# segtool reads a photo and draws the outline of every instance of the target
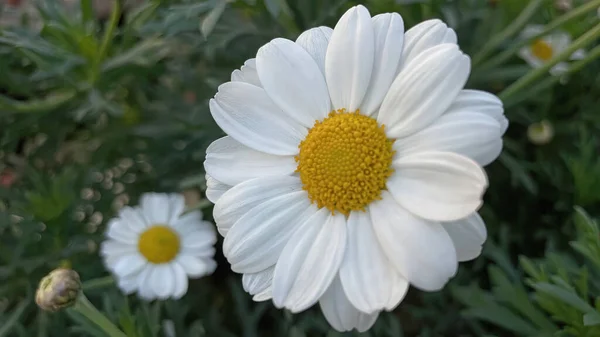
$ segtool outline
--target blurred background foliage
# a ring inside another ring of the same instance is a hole
[[[199,208],[210,218],[212,209],[203,194],[205,185],[202,162],[207,144],[223,134],[210,117],[207,101],[245,60],[254,56],[259,47],[274,37],[296,38],[303,30],[320,25],[333,26],[345,9],[362,2],[373,13],[400,12],[408,28],[426,19],[441,18],[457,31],[461,48],[473,57],[473,71],[468,87],[499,93],[533,70],[514,54],[522,44],[518,36],[525,25],[534,23],[568,31],[575,39],[599,24],[598,1],[504,0],[192,0],[80,1],[66,0],[28,1],[6,0],[0,4],[0,336],[105,336],[84,318],[72,313],[46,314],[35,307],[32,296],[41,277],[56,266],[71,266],[81,274],[86,295],[129,336],[247,336],[342,336],[330,329],[317,309],[293,316],[266,303],[253,303],[241,287],[240,277],[230,272],[225,259],[218,255],[219,268],[213,276],[191,282],[189,292],[181,301],[146,303],[121,295],[103,267],[97,253],[106,221],[122,206],[135,203],[144,191],[182,191],[189,206]],[[374,328],[363,336],[600,336],[600,236],[593,217],[600,214],[600,63],[591,57],[560,78],[547,75],[503,98],[510,124],[501,158],[487,168],[490,184],[482,214],[490,233],[481,258],[461,266],[458,276],[440,293],[423,293],[412,289],[398,310],[381,316]],[[598,41],[592,39],[585,49],[598,56]],[[541,140],[531,135],[542,127],[546,132]]]

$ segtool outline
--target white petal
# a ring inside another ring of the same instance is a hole
[[[483,243],[484,243],[487,237],[487,231],[484,222],[477,212],[464,219],[452,222],[441,223],[446,231],[447,231],[453,242],[459,262],[468,261],[474,259],[480,255]]]
[[[249,180],[237,185],[226,192],[215,205],[213,211],[213,215],[218,230],[221,235],[225,236],[233,224],[242,216],[254,207],[272,198],[293,192],[302,190],[302,184],[299,178],[288,176],[276,176],[272,177],[265,177]]]
[[[390,87],[396,76],[397,69],[402,55],[404,36],[404,23],[401,16],[396,13],[386,13],[373,17],[373,23],[375,42],[375,49],[373,70],[369,87],[360,109],[362,114],[368,115],[372,115],[381,104]]]
[[[210,226],[205,225],[206,222],[202,220],[203,216],[202,212],[198,210],[194,211],[191,211],[184,214],[177,218],[171,225],[171,226],[175,228],[180,235],[184,236],[189,233],[197,231],[203,229],[208,229]]]
[[[183,195],[178,193],[172,193],[168,195],[169,204],[168,211],[168,215],[169,219],[167,223],[170,225],[177,221],[183,212],[185,208],[185,199]]]
[[[481,167],[475,162],[463,156],[448,152],[432,152],[421,152],[401,157],[393,161],[394,174],[388,180],[386,186],[397,202],[412,213],[425,219],[437,221],[451,221],[463,218],[476,211],[482,205],[482,196],[487,186],[487,176]]]
[[[164,225],[168,224],[170,219],[170,200],[168,194],[154,193],[146,193],[141,196],[140,203],[141,208],[150,225],[158,225],[156,224]]]
[[[204,275],[208,275],[213,274],[217,267],[217,264],[215,260],[212,258],[202,258],[202,262],[205,264],[206,268],[206,274]]]
[[[205,259],[206,258],[211,258],[215,256],[216,250],[214,246],[212,245],[208,245],[204,246],[183,246],[180,253],[184,254],[194,256]]]
[[[551,34],[545,37],[548,44],[552,47],[554,54],[560,53],[566,49],[571,43],[571,37],[569,33],[562,31],[556,31]]]
[[[171,268],[169,264],[161,264],[154,267],[150,276],[154,292],[159,299],[166,299],[171,296],[174,289],[174,285],[173,273]]]
[[[569,67],[568,63],[564,62],[560,62],[550,69],[550,74],[554,76],[559,76],[564,74],[568,71]]]
[[[523,29],[521,33],[521,37],[526,39],[542,33],[544,29],[544,27],[545,26],[541,25],[530,24],[523,28]]]
[[[241,143],[258,151],[278,155],[294,155],[298,153],[298,145],[305,137],[308,130],[284,114],[279,107],[275,105],[264,89],[242,82],[228,82],[221,85],[214,99],[210,100],[209,104],[211,113],[217,124],[229,135]]]
[[[488,164],[497,158],[502,149],[502,129],[498,122],[490,116],[482,113],[464,111],[444,114],[432,124],[420,131],[393,144],[399,158],[414,153],[430,151],[444,151],[458,153],[474,160],[483,166]]]
[[[140,272],[149,262],[140,254],[136,252],[132,254],[121,256],[116,262],[112,270],[119,278],[128,277],[136,274]]]
[[[139,234],[145,230],[149,224],[142,211],[140,207],[131,207],[127,206],[122,208],[119,212],[119,216],[123,222],[125,224],[134,232]]]
[[[469,111],[467,112],[476,112],[485,114],[495,119],[499,123],[503,135],[508,126],[508,121],[504,114],[503,102],[496,96],[488,92],[476,90],[464,89],[458,95],[455,100],[450,106],[446,112],[446,114],[452,114],[450,113]]]
[[[178,263],[172,264],[173,277],[174,281],[173,292],[173,298],[178,299],[182,297],[187,292],[188,286],[188,279],[187,275],[182,267]]]
[[[207,187],[206,192],[206,198],[213,203],[216,203],[223,194],[232,187],[221,182],[215,179],[207,174],[206,177],[206,183]]]
[[[111,239],[124,244],[137,245],[138,235],[125,223],[120,218],[114,218],[108,221],[107,228],[107,237]]]
[[[329,41],[333,31],[334,30],[328,27],[322,26],[320,27],[313,28],[304,32],[297,38],[296,43],[303,47],[311,56],[314,60],[323,74],[325,74],[325,58]]]
[[[456,44],[442,44],[429,49],[418,58],[409,63],[393,83],[381,106],[377,120],[386,126],[386,133],[388,137],[395,138],[405,137],[422,129],[433,122],[449,107],[465,84],[470,71],[470,59],[460,51]]]
[[[267,93],[276,104],[291,118],[308,128],[312,127],[315,121],[324,119],[330,111],[330,99],[325,79],[319,67],[310,54],[299,45],[289,40],[281,38],[276,38],[259,49],[257,55],[257,69],[261,82]]]
[[[408,30],[405,35],[404,48],[402,59],[402,64],[401,69],[416,58],[421,53],[435,46],[446,43],[455,44],[457,43],[457,38],[456,33],[443,22],[438,19],[431,19],[420,23]]]
[[[204,230],[198,230],[188,233],[181,238],[182,252],[191,253],[195,256],[200,257],[209,257],[213,256],[214,252],[213,246],[217,240],[215,230],[211,228]]]
[[[186,273],[190,278],[197,278],[208,274],[212,272],[212,266],[207,264],[200,258],[183,254],[181,254],[176,258],[176,263],[182,267]]]
[[[392,264],[413,286],[426,291],[436,291],[441,289],[456,272],[458,264],[453,244],[448,234],[439,223],[425,220],[415,216],[395,202],[392,197],[387,191],[382,191],[382,200],[373,202],[368,208],[374,225],[374,229],[383,250]]]
[[[137,241],[133,244],[128,244],[113,240],[107,240],[101,243],[100,252],[101,256],[120,256],[124,254],[129,254],[137,252]]]
[[[274,265],[262,271],[256,273],[252,273],[244,274],[242,278],[243,289],[251,295],[255,295],[264,292],[272,287],[272,283],[274,270]]]
[[[272,287],[270,287],[252,297],[253,301],[258,302],[266,301],[272,299]]]
[[[403,298],[408,288],[408,282],[397,273],[382,250],[373,229],[373,225],[368,213],[352,211],[348,219],[348,239],[346,252],[339,273],[344,290],[349,300],[355,308],[366,313],[374,313],[385,309],[389,306],[395,307]],[[403,292],[394,291],[394,287],[403,287]],[[392,294],[401,297],[391,298]]]
[[[121,290],[124,294],[129,295],[133,293],[138,289],[137,278],[137,274],[132,277],[123,278],[119,278],[117,281],[117,285]]]
[[[284,307],[294,313],[302,311],[315,304],[327,289],[337,273],[344,254],[346,243],[346,223],[345,216],[341,214],[332,215],[328,209],[322,208],[305,222],[293,235],[283,250],[275,268],[273,282],[273,301],[276,307]]]
[[[530,46],[524,46],[519,50],[518,55],[527,62],[530,66],[534,68],[538,68],[544,65],[545,61],[542,60],[533,54]]]
[[[351,8],[340,18],[333,31],[328,47],[325,62],[325,72],[332,103],[334,109],[346,109],[351,112],[359,108],[366,93],[370,81],[373,68],[375,46],[373,24],[368,10],[364,6],[360,5]]]
[[[587,54],[585,50],[583,49],[578,49],[580,50],[576,50],[571,56],[570,59],[573,60],[580,60],[584,58],[585,58],[586,54]]]
[[[228,136],[216,140],[210,145],[206,151],[206,159],[204,163],[204,167],[207,173],[222,183],[233,186],[247,180],[258,177],[276,175],[292,175],[298,166],[293,156],[279,156],[257,151],[245,146]]]
[[[231,75],[231,82],[236,81],[243,82],[254,85],[258,87],[262,87],[257,71],[256,66],[256,61],[254,58],[246,61],[242,67],[238,70],[234,70]]]
[[[137,278],[138,288],[138,293],[139,297],[147,301],[155,299],[157,295],[155,293],[153,289],[153,285],[151,275],[154,269],[154,265],[150,264],[140,272]]]
[[[377,319],[379,312],[368,314],[361,312],[354,307],[348,299],[342,287],[339,277],[335,277],[329,288],[320,299],[319,303],[324,316],[331,326],[338,331],[343,332],[350,331],[354,329],[363,332],[371,328]]]
[[[223,244],[223,252],[234,272],[243,273],[251,273],[258,272],[275,264],[288,241],[296,229],[309,217],[318,211],[315,205],[311,205],[308,195],[305,191],[298,191],[271,199],[253,208],[239,219],[228,232]]]

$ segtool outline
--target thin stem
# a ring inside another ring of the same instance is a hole
[[[546,35],[557,28],[577,18],[597,9],[600,5],[600,0],[595,0],[576,8],[557,18],[545,26],[541,32],[530,37],[519,41],[510,47],[489,60],[489,61],[481,65],[478,70],[481,71],[489,69],[503,63],[516,53],[522,47],[529,44],[539,38]]]
[[[100,66],[105,58],[108,50],[114,37],[114,32],[118,24],[121,12],[121,0],[112,1],[113,5],[113,9],[108,26],[104,34],[101,45],[100,45],[97,56],[93,75],[92,79],[92,83],[95,83],[99,76],[100,70]],[[109,1],[111,0],[104,0]]]
[[[490,39],[473,58],[472,61],[473,66],[475,66],[482,62],[490,53],[504,41],[521,30],[529,21],[529,20],[536,12],[538,8],[545,0],[532,0],[513,22],[502,31]]]
[[[508,87],[499,94],[499,97],[504,101],[508,99],[511,96],[530,85],[539,78],[543,76],[555,65],[569,58],[576,51],[591,43],[600,36],[600,24],[598,24],[581,36],[576,40],[567,48],[541,67],[534,69]]]
[[[575,62],[573,62],[572,66],[568,69],[567,74],[571,74],[577,72],[590,63],[598,58],[600,58],[600,46],[596,46],[596,47],[589,51],[585,58],[582,59]]]
[[[114,283],[114,279],[111,275],[106,277],[98,278],[87,281],[82,284],[82,289],[85,291],[93,290],[95,289],[102,288],[113,285],[115,282]]]
[[[81,293],[78,298],[76,304],[71,308],[78,312],[85,317],[95,324],[105,332],[108,336],[113,337],[127,337],[124,333],[113,324],[108,318],[95,308],[93,304],[87,299],[83,293]]]

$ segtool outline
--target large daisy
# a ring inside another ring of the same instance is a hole
[[[456,274],[458,262],[476,258],[486,237],[485,225],[477,213],[488,182],[482,166],[494,160],[501,152],[503,135],[507,126],[501,101],[490,93],[462,89],[470,72],[470,59],[459,50],[455,33],[439,20],[426,21],[405,32],[402,18],[394,12],[371,17],[365,6],[348,9],[334,28],[320,27],[306,31],[295,41],[277,38],[260,48],[255,59],[251,59],[232,73],[231,81],[220,86],[210,105],[212,116],[227,135],[209,146],[205,163],[207,175],[207,197],[215,203],[214,216],[219,232],[225,237],[223,251],[234,272],[243,273],[243,287],[258,301],[271,299],[277,307],[299,312],[319,303],[327,320],[337,330],[368,330],[381,311],[394,309],[405,296],[409,284],[426,291],[438,291]]]
[[[188,278],[198,278],[212,273],[217,266],[213,258],[215,251],[216,234],[212,224],[202,220],[202,212],[192,211],[183,214],[185,206],[184,197],[179,194],[166,194],[148,193],[141,196],[140,207],[125,207],[119,213],[118,217],[110,220],[107,231],[107,240],[102,243],[101,254],[108,269],[115,275],[119,288],[126,294],[137,292],[140,297],[147,300],[173,298],[181,298],[188,290]]]

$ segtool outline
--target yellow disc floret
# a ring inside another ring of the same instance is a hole
[[[553,48],[552,46],[543,40],[541,39],[537,39],[531,46],[531,51],[534,56],[544,61],[548,61],[552,58],[554,53]]]
[[[162,225],[156,225],[151,227],[141,234],[139,239],[138,246],[139,252],[150,262],[156,264],[166,263],[172,261],[177,255],[180,249],[180,240],[178,234],[170,227]]]
[[[380,199],[381,192],[385,187],[387,179],[392,173],[391,163],[394,152],[392,148],[393,141],[387,138],[384,131],[384,126],[380,126],[375,119],[362,115],[357,111],[353,113],[346,113],[343,109],[331,112],[323,121],[317,121],[309,131],[307,136],[299,145],[299,154],[295,159],[298,164],[297,169],[303,184],[303,189],[307,191],[312,202],[317,204],[319,208],[326,207],[333,212],[337,211],[343,214],[347,215],[352,211],[364,210],[372,201]]]

